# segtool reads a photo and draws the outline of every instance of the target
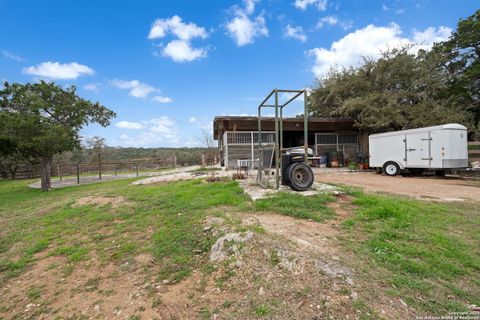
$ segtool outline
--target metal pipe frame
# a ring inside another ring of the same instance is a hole
[[[281,157],[280,152],[287,150],[290,148],[283,149],[283,108],[303,94],[304,94],[304,160],[306,164],[308,161],[308,101],[307,90],[297,90],[273,89],[261,103],[258,107],[258,139],[259,153],[261,154],[259,166],[259,171],[258,175],[259,181],[262,181],[263,159],[262,134],[261,127],[261,112],[262,108],[275,108],[275,155],[276,189],[279,190],[280,181],[279,172],[281,169]],[[294,95],[283,104],[279,106],[278,95],[280,93],[294,93]],[[275,103],[274,105],[266,104],[267,102],[274,94]]]

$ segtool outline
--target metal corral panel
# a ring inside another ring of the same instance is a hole
[[[223,140],[224,160],[226,169],[236,169],[237,167],[238,160],[250,160],[252,168],[256,168],[260,157],[258,145],[258,132],[249,131],[247,132],[225,132]],[[269,155],[273,152],[267,150],[273,150],[275,138],[275,132],[262,132],[262,145],[265,152],[264,162],[266,163],[270,161]]]

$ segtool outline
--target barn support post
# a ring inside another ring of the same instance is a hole
[[[283,106],[279,106],[279,128],[280,134],[279,132],[280,138],[279,136],[280,142],[280,150],[283,150]]]
[[[258,182],[262,182],[262,174],[264,162],[264,154],[262,146],[262,142],[261,123],[261,106],[259,106],[258,109],[258,145],[259,155],[258,174]]]
[[[274,90],[275,94],[275,133],[276,131],[275,138],[275,160],[276,158],[275,165],[276,184],[276,188],[278,191],[280,184],[279,170],[280,168],[280,160],[279,139],[279,121],[278,116],[279,118],[278,103],[278,93],[277,89]]]
[[[309,164],[308,163],[308,108],[307,95],[307,91],[305,88],[304,93],[304,157],[305,163]]]
[[[228,169],[229,171],[229,162],[228,145],[228,134],[229,133],[225,132],[223,142],[225,147],[224,158],[224,165],[227,171]]]
[[[251,134],[251,169],[255,168],[254,167],[254,135],[253,131],[249,134]]]

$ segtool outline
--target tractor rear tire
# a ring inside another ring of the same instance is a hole
[[[295,163],[291,163],[287,169],[287,174],[289,182],[289,186],[296,191],[305,191],[310,189],[314,181],[314,175],[312,169],[306,164],[302,162]]]

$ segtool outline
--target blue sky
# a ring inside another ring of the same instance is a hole
[[[26,82],[44,79],[63,85],[76,85],[80,96],[102,103],[116,112],[117,117],[108,128],[90,126],[81,131],[84,136],[98,135],[106,138],[109,145],[151,147],[200,145],[199,138],[202,128],[211,129],[214,115],[254,115],[258,104],[272,88],[300,89],[309,87],[333,65],[345,66],[358,64],[362,55],[375,56],[380,50],[404,44],[414,44],[414,49],[431,47],[432,42],[446,39],[460,18],[470,16],[478,7],[479,1],[344,1],[322,0],[152,1],[70,1],[60,0],[44,1],[0,0],[0,79],[12,82]],[[301,102],[288,109],[290,116],[301,111]]]

